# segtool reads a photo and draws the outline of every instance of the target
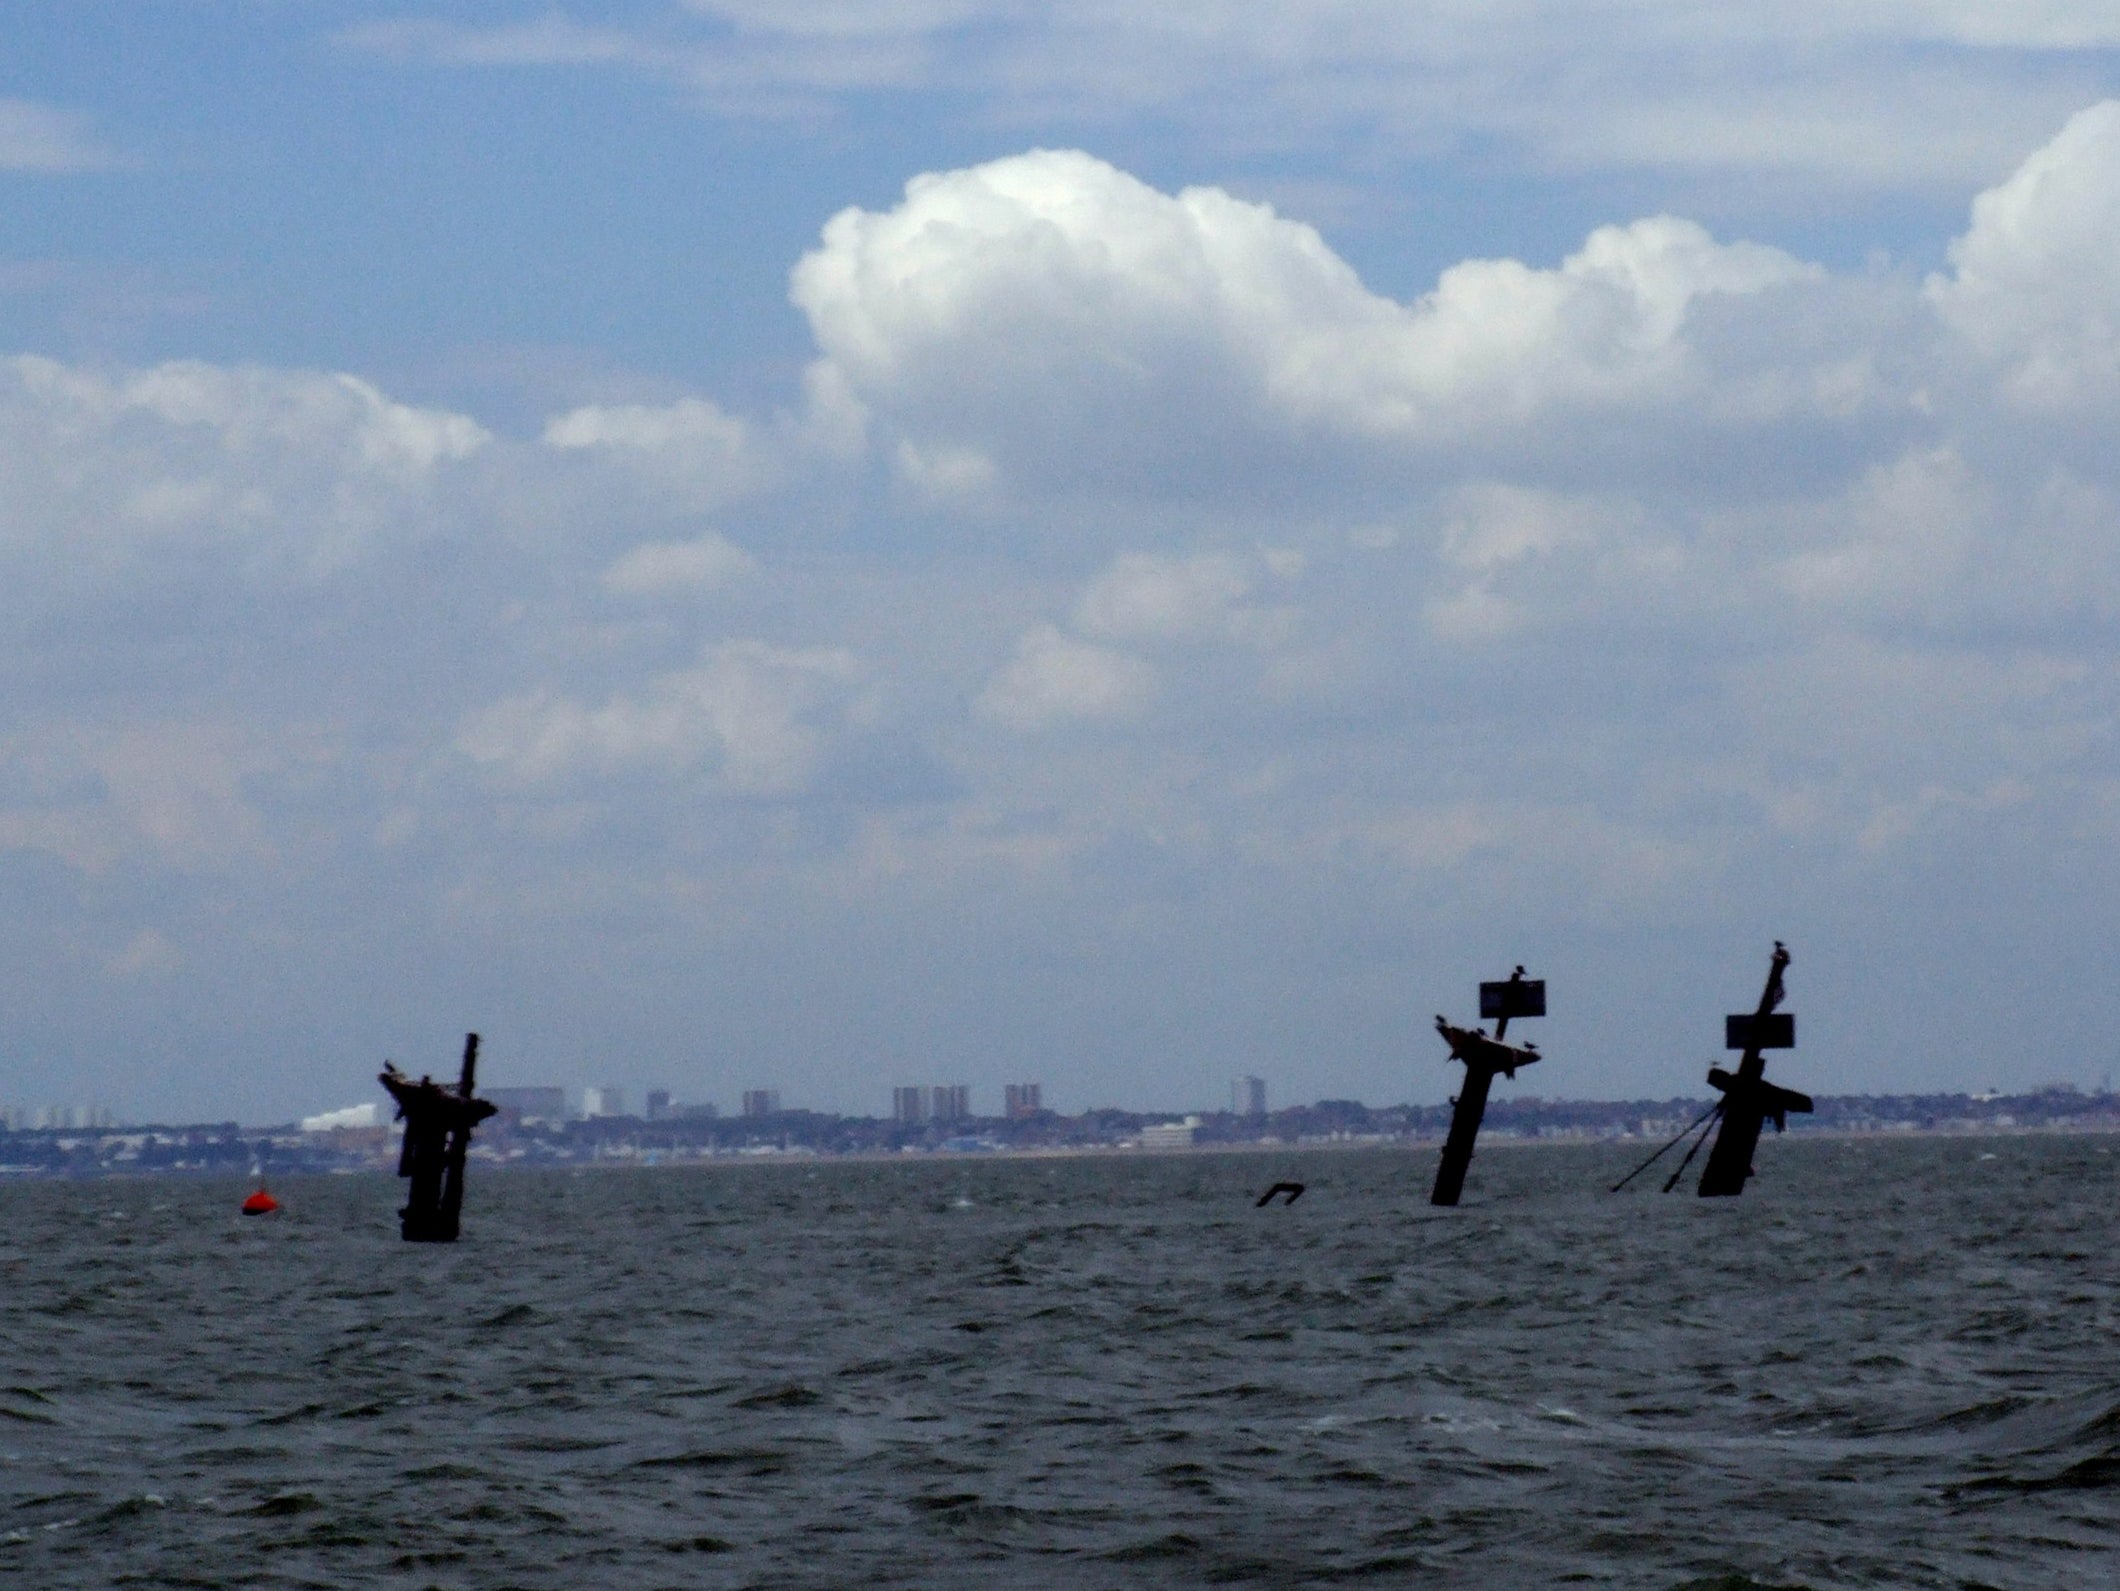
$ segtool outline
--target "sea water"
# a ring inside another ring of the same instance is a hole
[[[387,1176],[288,1181],[279,1216],[243,1219],[240,1185],[169,1179],[0,1187],[0,1580],[36,1587],[1171,1587],[1176,1586],[1671,1587],[1730,1575],[1767,1585],[2052,1588],[2120,1586],[2119,1139],[1767,1140],[1743,1199],[1604,1191],[1634,1159],[1630,1146],[1483,1149],[1460,1209],[1429,1209],[1432,1150],[734,1164],[685,1169],[502,1173],[474,1165],[459,1245],[400,1243]],[[1252,1207],[1280,1179],[1307,1184],[1294,1206]]]

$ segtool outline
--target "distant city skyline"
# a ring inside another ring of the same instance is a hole
[[[532,1167],[580,1162],[674,1164],[723,1156],[832,1153],[978,1155],[1017,1150],[1173,1151],[1367,1144],[1438,1148],[1453,1114],[1449,1105],[1369,1105],[1357,1100],[1329,1099],[1279,1108],[1262,1116],[1240,1111],[1035,1113],[907,1122],[888,1115],[846,1115],[797,1109],[748,1117],[692,1108],[657,1117],[537,1113],[511,1101],[492,1119],[475,1154],[480,1160]],[[268,1161],[283,1171],[384,1169],[394,1164],[399,1127],[372,1102],[287,1123],[193,1122],[60,1121],[0,1120],[14,1142],[0,1172],[10,1175],[135,1169],[212,1170]],[[1796,1135],[2002,1132],[2110,1133],[2120,1131],[2120,1097],[2054,1086],[2021,1094],[1817,1095],[1814,1113],[1789,1118]],[[1496,1141],[1664,1142],[1700,1125],[1701,1095],[1596,1101],[1547,1099],[1528,1093],[1493,1102],[1487,1120]]]

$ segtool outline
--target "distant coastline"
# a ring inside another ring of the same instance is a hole
[[[750,1117],[691,1115],[654,1121],[624,1115],[541,1122],[505,1115],[479,1131],[473,1157],[487,1168],[736,1164],[811,1158],[901,1160],[988,1156],[1139,1155],[1436,1145],[1448,1129],[1448,1105],[1368,1107],[1354,1101],[1329,1100],[1262,1114],[1090,1111],[1072,1117],[1043,1110],[1015,1117],[914,1124],[797,1110]],[[40,1128],[0,1132],[0,1179],[330,1173],[392,1169],[397,1155],[397,1130],[389,1124],[305,1131],[293,1124],[256,1128],[226,1123]],[[2024,1094],[1837,1096],[1819,1098],[1814,1116],[1791,1118],[1791,1135],[1802,1139],[2120,1132],[2120,1095],[2055,1086]],[[1561,1143],[1649,1144],[1675,1134],[1708,1103],[1703,1099],[1568,1101],[1528,1096],[1494,1102],[1481,1137],[1482,1150]]]

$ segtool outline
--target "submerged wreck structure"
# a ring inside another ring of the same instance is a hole
[[[466,1159],[474,1126],[498,1112],[494,1103],[473,1098],[479,1034],[467,1033],[458,1083],[453,1091],[423,1075],[416,1083],[387,1061],[379,1080],[395,1101],[406,1128],[397,1175],[409,1179],[407,1202],[401,1212],[401,1236],[407,1242],[453,1242],[458,1238]]]
[[[1513,1078],[1518,1067],[1538,1062],[1541,1058],[1535,1045],[1510,1046],[1502,1041],[1511,1018],[1545,1016],[1545,981],[1526,979],[1520,964],[1509,979],[1480,984],[1481,1017],[1497,1023],[1492,1038],[1482,1029],[1458,1028],[1437,1014],[1436,1028],[1450,1048],[1450,1057],[1466,1065],[1465,1082],[1453,1100],[1454,1112],[1430,1201],[1433,1206],[1454,1206],[1459,1202],[1493,1079],[1498,1073]]]
[[[1706,1079],[1723,1097],[1612,1186],[1616,1193],[1698,1128],[1702,1132],[1663,1186],[1664,1193],[1674,1190],[1711,1132],[1715,1140],[1697,1189],[1701,1197],[1738,1196],[1753,1173],[1752,1158],[1766,1120],[1773,1120],[1777,1131],[1785,1130],[1788,1113],[1810,1113],[1814,1107],[1810,1097],[1764,1081],[1764,1051],[1795,1047],[1794,1014],[1778,1011],[1784,995],[1784,973],[1791,959],[1784,944],[1776,940],[1764,990],[1755,1012],[1725,1018],[1725,1048],[1743,1052],[1736,1074],[1712,1066]]]
[[[1752,1159],[1765,1122],[1771,1118],[1778,1133],[1785,1130],[1788,1113],[1812,1113],[1814,1103],[1809,1096],[1764,1081],[1764,1051],[1795,1047],[1794,1014],[1777,1011],[1784,996],[1783,976],[1791,957],[1782,942],[1776,940],[1766,984],[1755,1013],[1726,1016],[1725,1048],[1743,1053],[1735,1075],[1718,1066],[1710,1069],[1706,1080],[1723,1095],[1719,1108],[1720,1126],[1699,1183],[1698,1194],[1703,1197],[1737,1196],[1753,1173]]]

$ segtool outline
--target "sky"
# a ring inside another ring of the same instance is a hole
[[[983,0],[0,1],[0,1106],[101,1104],[130,1119],[277,1121],[370,1097],[381,1059],[440,1073],[475,1027],[491,1084],[615,1083],[722,1105],[769,1086],[791,1107],[883,1114],[893,1085],[1040,1082],[1054,1108],[1202,1109],[1256,1073],[1274,1101],[1440,1102],[1456,1084],[1430,1023],[1521,962],[1550,985],[1540,1064],[1514,1090],[1595,1099],[1693,1094],[1783,938],[1800,1044],[1771,1074],[1817,1094],[2100,1085],[2120,1060],[2120,3],[1291,0],[1289,5]]]

